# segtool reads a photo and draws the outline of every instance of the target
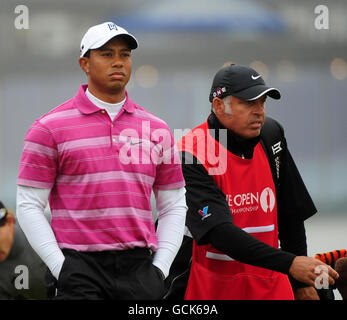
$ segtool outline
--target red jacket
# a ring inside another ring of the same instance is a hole
[[[207,121],[187,134],[178,144],[179,151],[187,151],[194,155],[202,164],[225,195],[235,224],[260,240],[274,247],[278,248],[277,204],[274,185],[270,168],[266,155],[260,143],[255,147],[253,159],[243,159],[231,153],[210,135]],[[219,300],[226,299],[253,300],[294,299],[293,294],[288,277],[281,273],[270,270],[249,265],[236,261],[214,248],[210,244],[199,246],[193,241],[193,253],[191,270],[185,299],[203,300],[207,299]],[[202,219],[206,219],[214,212],[208,212],[208,206],[199,210]]]

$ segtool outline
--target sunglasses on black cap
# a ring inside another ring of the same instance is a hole
[[[0,227],[6,224],[7,220],[7,218],[8,212],[6,208],[1,208],[0,211]]]

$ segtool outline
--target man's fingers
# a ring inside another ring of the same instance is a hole
[[[327,276],[329,277],[328,279],[330,287],[331,286],[335,284],[335,280],[338,279],[339,275],[334,269],[329,266],[327,266],[327,270],[328,272]],[[326,272],[325,268],[324,270],[323,268],[323,272]]]
[[[333,279],[337,280],[339,277],[339,276],[338,272],[329,266],[329,274]]]
[[[327,283],[331,286],[335,284],[335,280],[338,279],[339,275],[334,269],[327,265],[323,263],[316,266],[314,274],[315,273],[316,274],[315,285],[319,284],[324,286],[324,283],[329,282]]]
[[[309,257],[303,256],[297,256],[293,261],[289,272],[294,278],[318,289],[324,287],[324,288],[334,284],[336,279],[339,277],[338,273],[332,268],[328,265],[317,259]]]
[[[329,276],[329,285],[331,286],[335,284],[335,279]]]

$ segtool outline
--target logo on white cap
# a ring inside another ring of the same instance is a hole
[[[108,26],[110,30],[118,30],[117,26],[113,23],[107,23]]]

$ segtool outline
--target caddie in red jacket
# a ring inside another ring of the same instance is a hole
[[[188,284],[185,291],[185,299],[295,299],[319,299],[314,286],[316,277],[315,268],[324,262],[307,256],[307,250],[304,220],[315,214],[316,209],[287,148],[282,127],[274,120],[265,117],[265,103],[267,96],[276,99],[281,99],[279,90],[267,86],[259,73],[249,67],[230,65],[218,71],[213,81],[209,99],[212,104],[212,111],[206,122],[191,131],[177,144],[182,154],[182,163],[187,192],[186,194],[188,209],[186,221],[187,233],[193,240],[189,244],[189,237],[185,237],[181,251],[188,247],[192,248],[192,258]],[[175,298],[175,289],[181,276],[189,273],[183,271],[181,275],[176,272],[182,252],[180,251],[171,269],[170,288],[166,298]],[[282,136],[266,148],[264,142],[263,131],[270,120],[273,126],[277,126]],[[330,267],[323,268],[329,275],[329,280],[332,284],[339,275]],[[273,159],[275,169],[271,170],[269,158]],[[280,240],[281,249],[277,248]]]

